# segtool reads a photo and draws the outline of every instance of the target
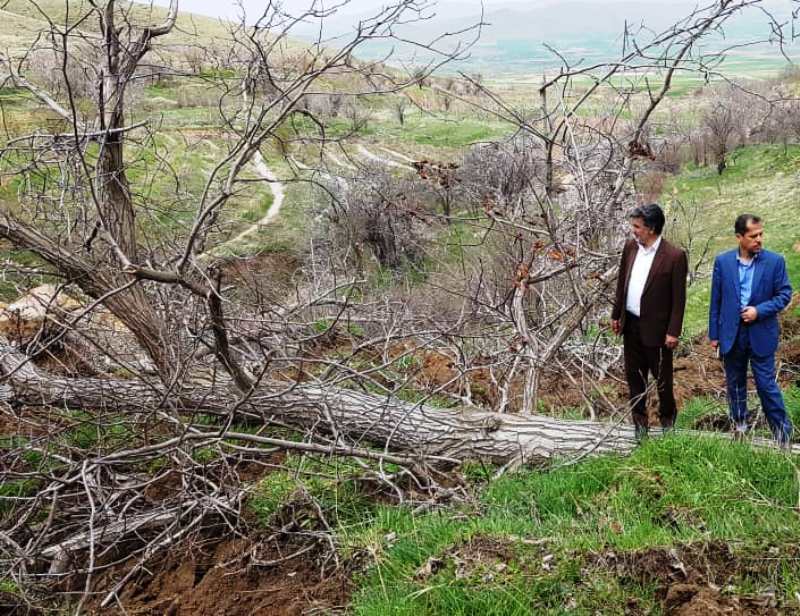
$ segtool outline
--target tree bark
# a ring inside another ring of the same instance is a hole
[[[636,446],[632,426],[586,421],[571,421],[536,415],[501,414],[484,411],[476,407],[443,408],[407,403],[397,399],[315,385],[269,382],[261,384],[245,401],[235,389],[201,387],[167,394],[159,383],[149,384],[141,381],[60,378],[42,372],[4,341],[0,341],[0,368],[7,386],[5,400],[26,406],[64,406],[78,408],[113,408],[120,412],[139,412],[161,407],[185,413],[204,412],[226,416],[234,406],[244,419],[274,420],[301,430],[316,429],[346,437],[358,447],[368,444],[391,452],[401,452],[422,457],[433,456],[460,460],[482,460],[500,464],[520,464],[570,456],[584,456],[614,452],[628,453]],[[755,439],[754,445],[767,446],[770,442]],[[800,446],[795,446],[792,451],[800,452]]]
[[[501,464],[581,454],[630,451],[636,443],[631,428],[584,421],[566,421],[542,416],[501,414],[483,411],[475,407],[443,408],[410,404],[399,400],[352,391],[311,385],[270,382],[260,385],[244,403],[235,389],[198,387],[190,391],[165,393],[159,383],[85,378],[65,379],[43,373],[18,352],[3,342],[0,346],[0,368],[10,389],[6,398],[23,406],[64,406],[76,408],[113,408],[121,412],[137,412],[163,407],[180,412],[204,412],[225,415],[237,404],[239,413],[244,417],[276,420],[299,429],[322,429],[329,433],[335,431],[356,444],[368,443],[390,451],[451,458],[460,460],[479,459]]]

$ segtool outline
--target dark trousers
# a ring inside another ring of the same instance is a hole
[[[782,394],[776,381],[775,358],[774,354],[763,356],[753,354],[750,342],[750,328],[745,325],[740,325],[736,340],[732,348],[723,358],[725,370],[728,398],[731,419],[738,426],[745,427],[748,421],[747,396],[747,369],[749,361],[763,410],[775,438],[782,442],[788,441],[792,433],[792,424],[787,415]]]
[[[673,391],[673,355],[672,350],[663,345],[659,347],[644,346],[641,339],[639,318],[627,312],[623,341],[624,345],[624,358],[626,377],[628,383],[634,424],[637,426],[648,427],[648,421],[645,392],[647,388],[648,374],[652,375],[655,381],[659,399],[659,414],[661,427],[673,427],[676,418],[677,408]]]

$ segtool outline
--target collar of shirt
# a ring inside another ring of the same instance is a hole
[[[646,255],[650,255],[655,253],[658,249],[661,243],[662,239],[660,235],[649,247],[646,247],[642,244],[637,242],[638,250]]]
[[[752,266],[756,261],[761,253],[755,253],[749,261],[745,261],[738,252],[736,258],[739,266],[747,268]]]

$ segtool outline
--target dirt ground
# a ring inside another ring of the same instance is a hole
[[[20,597],[12,593],[0,591],[0,615],[7,616],[40,616],[44,613],[37,608],[26,605]]]
[[[661,603],[664,613],[670,616],[696,616],[741,615],[768,616],[799,613],[796,608],[780,605],[773,592],[767,591],[762,594],[744,595],[733,592],[730,586],[737,578],[754,576],[760,579],[776,579],[780,574],[781,566],[798,558],[798,550],[796,546],[766,548],[763,554],[738,555],[727,543],[717,541],[703,544],[690,544],[675,548],[655,548],[633,552],[608,552],[591,556],[588,560],[589,570],[603,569],[610,572],[623,581],[627,580],[641,584],[656,585],[656,597]],[[626,613],[640,613],[634,605],[628,605]]]
[[[300,542],[288,543],[255,543],[248,539],[237,538],[218,540],[196,545],[187,550],[186,546],[165,558],[160,558],[150,566],[150,574],[142,574],[127,584],[120,596],[120,604],[104,609],[99,606],[105,593],[120,576],[123,569],[108,575],[96,586],[96,601],[89,613],[149,616],[249,616],[256,614],[291,616],[310,613],[335,613],[348,603],[352,587],[349,573],[345,568],[335,569],[331,561],[326,571],[321,560],[321,554],[315,547],[294,558],[289,557],[307,547]]]
[[[329,552],[319,545],[303,540],[301,533],[279,541],[221,535],[181,546],[172,553],[157,558],[124,586],[117,605],[100,609],[99,602],[132,565],[114,567],[98,578],[89,612],[95,614],[165,615],[178,616],[331,613],[344,611],[353,590],[353,563],[334,568]],[[665,613],[677,616],[729,614],[784,615],[772,596],[738,596],[725,590],[735,575],[765,567],[774,557],[744,561],[725,544],[714,543],[703,546],[598,555],[590,559],[589,567],[611,570],[616,576],[654,585]],[[724,398],[724,377],[721,364],[705,341],[699,338],[679,352],[675,359],[675,391],[679,405],[701,394]],[[511,545],[478,536],[465,545],[456,546],[442,558],[453,562],[461,575],[502,576],[506,564],[513,558]],[[436,388],[450,382],[453,393],[460,393],[454,359],[434,349],[413,350],[417,372],[415,383],[421,388]],[[548,374],[541,384],[545,405],[583,407],[583,397],[566,378]],[[800,318],[793,310],[783,320],[784,338],[779,358],[783,366],[800,366]],[[497,393],[487,370],[471,372],[473,398],[479,404],[493,404]],[[246,279],[272,263],[270,255],[259,261],[227,264],[226,275]],[[611,404],[622,405],[627,392],[623,380],[610,378],[599,383]],[[24,434],[25,422],[8,414],[0,413],[0,434]],[[321,339],[311,351],[322,355],[341,344],[350,345],[351,341],[338,339],[334,333]],[[722,416],[703,416],[694,429],[727,430],[727,419]],[[29,614],[26,607],[9,603],[13,596],[0,592],[0,613]],[[154,485],[146,497],[155,500],[168,496],[170,486]],[[418,574],[421,580],[432,574],[442,563],[431,559]],[[398,357],[409,350],[399,344],[390,353]],[[247,479],[256,480],[264,471],[256,467]],[[782,371],[784,381],[796,378],[794,371]],[[656,410],[656,397],[651,395],[650,408]],[[792,306],[800,306],[800,294],[796,296]],[[270,275],[281,277],[285,273],[277,270]],[[637,613],[636,606],[630,606],[629,613]]]

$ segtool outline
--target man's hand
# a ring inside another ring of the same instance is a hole
[[[621,329],[620,320],[615,319],[611,319],[611,328],[614,334],[616,335],[620,335],[621,331]]]
[[[719,345],[719,341],[717,340],[710,340],[710,344],[713,350],[714,349],[718,349]]]
[[[756,321],[758,314],[757,308],[750,306],[746,306],[741,312],[741,318],[744,323],[751,323]]]
[[[665,342],[665,346],[670,349],[672,350],[676,348],[678,344],[678,338],[674,336],[667,334],[666,337]]]

